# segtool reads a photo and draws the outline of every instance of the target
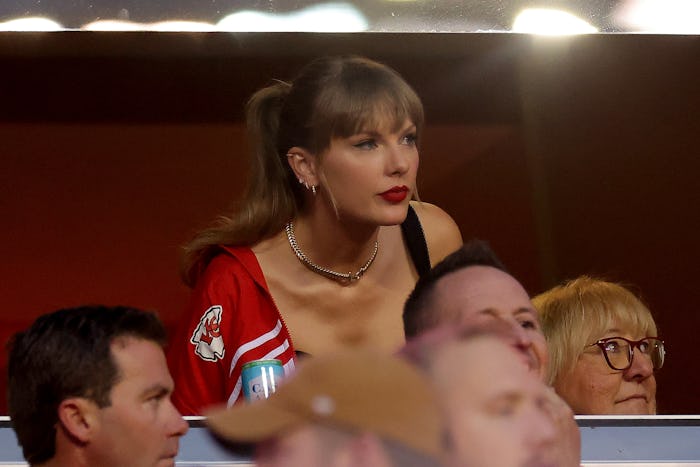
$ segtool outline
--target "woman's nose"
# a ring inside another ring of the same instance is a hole
[[[640,351],[639,349],[635,348],[632,357],[632,361],[630,367],[626,370],[624,372],[625,379],[631,380],[638,379],[645,379],[653,374],[653,364],[650,356]]]
[[[388,167],[391,175],[402,175],[407,172],[410,166],[410,156],[406,152],[406,148],[399,145],[395,146],[390,146],[388,149]]]

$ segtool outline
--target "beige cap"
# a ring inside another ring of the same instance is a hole
[[[349,351],[330,356],[308,358],[301,363],[296,373],[282,383],[276,393],[268,399],[205,413],[208,425],[217,435],[234,442],[255,442],[273,438],[293,428],[315,423],[357,431],[368,431],[403,444],[417,451],[437,458],[441,457],[442,428],[436,396],[427,379],[420,371],[397,357],[362,351]]]

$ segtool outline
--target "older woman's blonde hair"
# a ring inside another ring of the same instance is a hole
[[[623,333],[630,333],[634,336],[657,336],[657,327],[647,306],[629,290],[620,284],[585,276],[581,276],[549,290],[533,298],[533,303],[539,313],[543,331],[547,341],[550,355],[547,380],[550,385],[555,383],[559,377],[571,372],[586,346],[604,337],[605,333],[612,329],[618,329]]]

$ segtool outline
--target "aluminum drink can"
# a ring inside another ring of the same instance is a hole
[[[267,359],[250,361],[243,365],[241,374],[243,391],[245,397],[248,402],[261,399],[265,399],[275,392],[279,383],[284,378],[284,370],[281,361],[276,359]]]

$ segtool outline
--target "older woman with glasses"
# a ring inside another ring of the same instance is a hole
[[[605,414],[628,415],[651,415],[656,413],[656,382],[654,372],[663,366],[665,355],[664,342],[659,339],[655,322],[648,308],[630,291],[618,284],[583,276],[534,297],[533,302],[539,313],[550,354],[548,381],[577,414],[601,415]]]

